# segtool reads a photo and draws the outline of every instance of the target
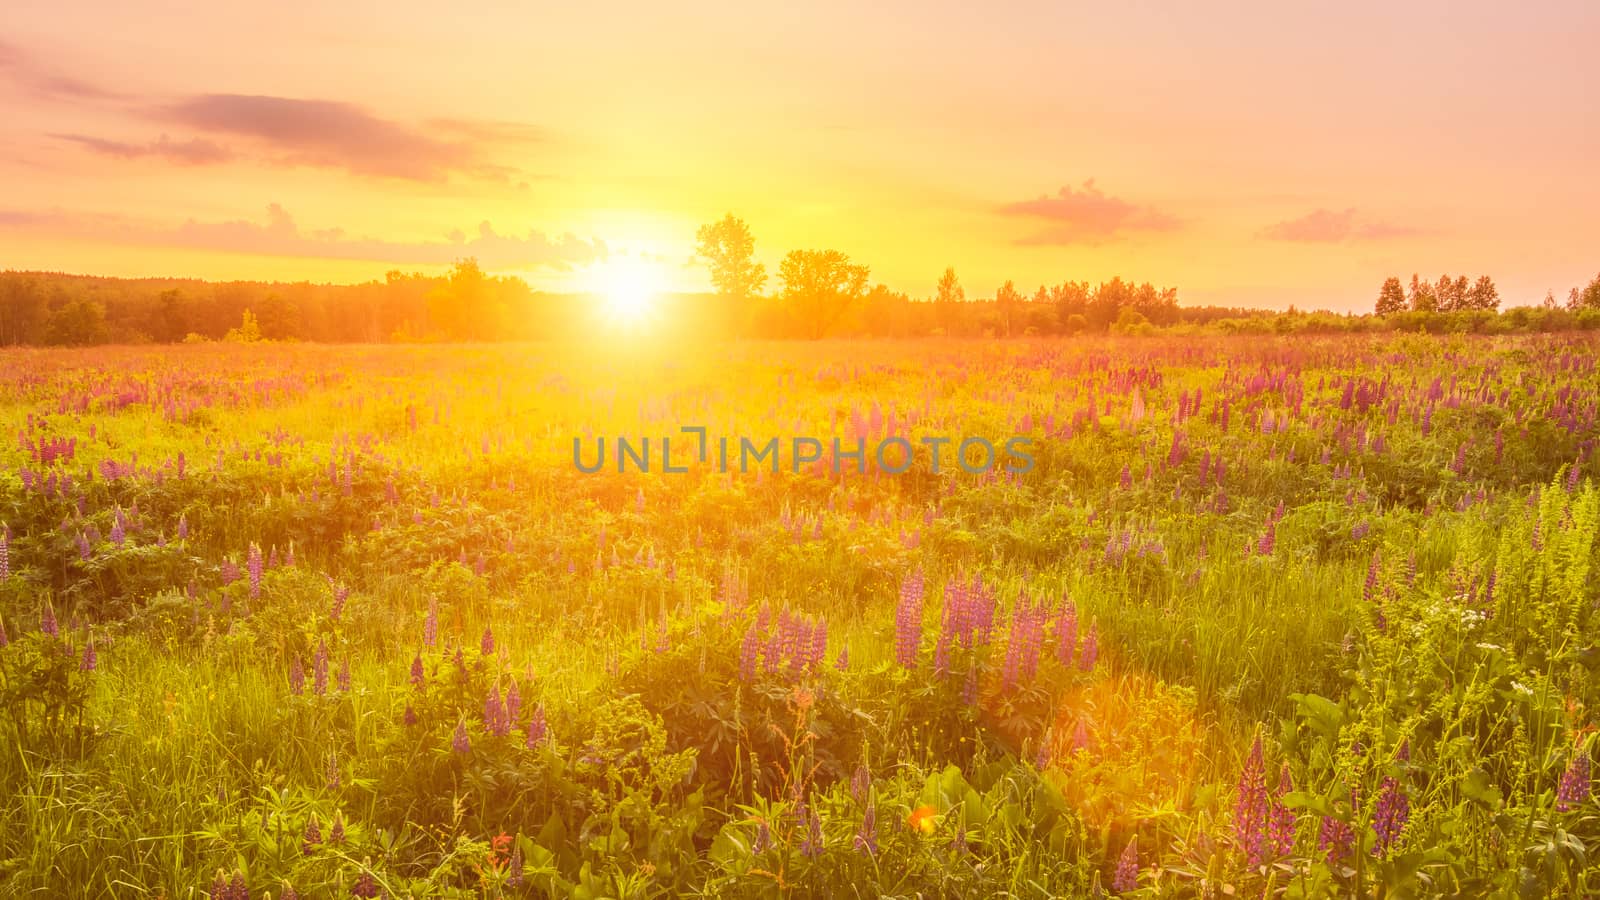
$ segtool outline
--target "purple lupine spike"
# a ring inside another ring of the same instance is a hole
[[[230,895],[231,891],[229,887],[226,873],[220,867],[216,873],[209,895],[210,900],[231,900]]]
[[[1590,797],[1592,788],[1591,761],[1589,752],[1581,744],[1575,749],[1571,759],[1560,780],[1558,787],[1556,808],[1558,812],[1567,812],[1585,803]]]
[[[50,637],[55,638],[59,636],[59,628],[55,612],[52,604],[46,602],[41,613],[40,631]]]
[[[869,856],[877,856],[878,848],[876,824],[876,802],[869,799],[863,817],[862,823],[854,839],[854,849],[865,853]]]
[[[763,642],[755,624],[752,624],[747,630],[741,642],[739,665],[739,676],[742,681],[749,682],[753,680],[757,672],[759,661],[759,655]]]
[[[342,817],[342,813],[336,812],[332,828],[330,829],[328,841],[330,844],[337,845],[343,844],[346,836],[344,823]]]
[[[921,571],[917,570],[903,578],[895,620],[897,661],[907,669],[914,669],[920,645],[923,610],[923,577]]]
[[[535,749],[546,740],[548,727],[543,703],[536,705],[532,715],[527,734],[526,745],[529,749]]]
[[[1235,842],[1245,852],[1248,867],[1253,869],[1262,864],[1265,857],[1268,816],[1268,801],[1261,738],[1257,735],[1240,775],[1233,812],[1233,830]]]
[[[1057,620],[1056,635],[1058,660],[1063,667],[1071,667],[1076,649],[1078,624],[1076,604],[1069,600],[1064,606]]]
[[[189,532],[189,526],[185,515],[181,515],[177,525],[176,530],[177,536],[180,540],[187,539]]]
[[[1088,672],[1094,669],[1098,656],[1098,629],[1097,622],[1091,622],[1089,630],[1085,637],[1079,658],[1079,668],[1083,671]]]
[[[0,532],[0,580],[8,579],[11,573],[10,564],[10,545],[9,526]]]
[[[493,655],[495,647],[495,641],[491,627],[487,625],[481,639],[480,646],[481,653],[485,656]]]
[[[509,859],[508,866],[506,884],[513,888],[520,888],[526,881],[524,871],[525,862],[520,843],[515,843]]]
[[[285,881],[279,900],[300,900],[300,896],[293,886]]]
[[[350,692],[352,678],[349,659],[347,655],[342,661],[337,677],[338,690],[342,693],[346,693]]]
[[[1354,831],[1348,823],[1331,816],[1322,816],[1318,836],[1318,848],[1329,865],[1334,865],[1352,854],[1355,840]]]
[[[1137,845],[1137,834],[1127,844],[1119,859],[1115,872],[1112,884],[1113,889],[1119,893],[1129,892],[1137,889],[1139,868]]]
[[[292,661],[289,672],[289,681],[291,693],[296,696],[302,695],[304,690],[305,674],[301,659],[297,653]]]
[[[404,725],[408,726],[413,726],[419,721],[418,716],[412,705],[408,703],[405,708],[402,718]]]
[[[79,669],[86,672],[93,671],[97,668],[97,655],[93,639],[86,642],[80,661]]]
[[[855,801],[859,804],[863,804],[867,801],[871,787],[871,778],[870,773],[864,764],[860,764],[854,772],[850,781],[850,792]]]
[[[361,898],[375,898],[380,896],[380,889],[370,872],[363,871],[357,878],[351,889],[351,896]]]
[[[492,686],[484,701],[484,726],[486,731],[496,736],[504,736],[509,733],[510,728],[500,691],[497,686]]]
[[[471,744],[465,724],[464,719],[460,719],[453,735],[452,744],[452,748],[455,752],[464,754],[469,752],[471,748]]]
[[[505,696],[505,704],[508,730],[513,723],[519,718],[522,702],[516,681],[512,679]]]
[[[436,599],[430,599],[424,625],[424,633],[423,638],[425,646],[431,648],[436,645],[438,620],[438,607]]]
[[[302,853],[309,856],[319,844],[323,844],[323,838],[317,817],[313,814],[308,821],[304,833],[302,843]]]
[[[841,649],[836,659],[835,664],[836,670],[843,672],[849,669],[849,647],[844,645]]]
[[[1410,810],[1408,796],[1403,786],[1394,777],[1386,777],[1382,782],[1379,799],[1374,814],[1373,825],[1377,840],[1373,848],[1374,855],[1383,855],[1398,842],[1408,822]]]
[[[410,682],[414,687],[419,689],[423,687],[425,683],[425,673],[422,659],[419,651],[414,657],[410,667]]]
[[[818,858],[825,852],[825,841],[820,820],[812,804],[807,803],[802,805],[800,813],[806,824],[806,835],[800,845],[800,853],[809,858]]]
[[[252,600],[259,598],[263,569],[263,562],[261,550],[258,544],[252,542],[249,547],[247,558],[247,568],[249,579],[249,595]]]
[[[1283,762],[1277,787],[1272,799],[1268,825],[1268,836],[1269,844],[1274,854],[1279,857],[1286,856],[1292,851],[1297,827],[1297,816],[1295,810],[1286,805],[1283,797],[1293,790],[1291,773],[1288,763]]]

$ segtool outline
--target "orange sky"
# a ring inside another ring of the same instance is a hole
[[[1182,302],[1368,309],[1384,275],[1492,274],[1507,304],[1538,302],[1600,272],[1600,80],[1592,75],[1600,6],[1576,2],[1539,4],[1537,14],[1490,3],[1338,4],[1229,4],[1224,14],[1189,4],[955,4],[547,4],[484,0],[448,16],[424,2],[227,4],[10,0],[0,12],[0,266],[104,274],[361,281],[395,268],[436,271],[464,254],[548,289],[588,287],[602,259],[644,255],[673,288],[704,289],[704,273],[687,264],[696,226],[731,211],[749,221],[770,269],[787,249],[836,247],[871,265],[874,279],[924,297],[946,265],[955,266],[971,296],[987,296],[1007,277],[1021,286],[1122,275],[1179,286]]]

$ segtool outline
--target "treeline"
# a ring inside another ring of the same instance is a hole
[[[1498,309],[1500,301],[1498,290],[1490,277],[1485,274],[1472,283],[1465,275],[1453,277],[1445,274],[1432,284],[1413,273],[1408,289],[1397,277],[1388,277],[1381,287],[1374,309],[1375,315],[1386,316],[1407,312],[1426,314],[1464,312],[1492,312]],[[1588,310],[1600,310],[1600,274],[1586,286],[1571,288],[1564,310],[1575,314]],[[1551,311],[1560,309],[1552,291],[1548,292],[1540,309]]]

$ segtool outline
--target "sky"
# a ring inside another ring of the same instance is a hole
[[[646,266],[663,289],[704,290],[710,283],[691,259],[696,227],[731,212],[748,222],[770,271],[789,249],[838,249],[871,266],[873,281],[923,297],[952,265],[970,296],[987,297],[1007,278],[1029,293],[1042,284],[1122,277],[1179,287],[1180,303],[1369,310],[1384,276],[1492,275],[1507,306],[1559,297],[1600,270],[1600,78],[1593,77],[1592,49],[1600,44],[1600,3],[1548,2],[1517,9],[1501,3],[945,3],[543,3],[471,0],[454,10],[417,0],[261,3],[77,0],[7,0],[0,16],[0,267],[109,275],[361,282],[394,270],[439,272],[462,256],[546,290],[585,290],[618,265]]]

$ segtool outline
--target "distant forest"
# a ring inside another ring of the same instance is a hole
[[[754,257],[754,239],[745,223],[731,214],[698,230],[696,256],[707,269],[715,292],[658,297],[649,310],[651,332],[667,338],[742,337],[771,338],[969,336],[1005,337],[1195,329],[1240,333],[1335,333],[1372,330],[1496,333],[1600,328],[1600,275],[1585,288],[1573,288],[1564,306],[1548,295],[1542,305],[1500,309],[1500,296],[1490,277],[1443,276],[1436,284],[1412,277],[1409,293],[1397,277],[1384,282],[1371,315],[1180,306],[1177,289],[1115,278],[1096,284],[1069,280],[1025,293],[1008,280],[992,297],[968,297],[953,269],[946,269],[931,298],[915,298],[869,281],[870,268],[835,250],[794,250],[784,256],[770,291],[766,269]],[[353,342],[528,340],[573,337],[605,327],[603,297],[536,292],[520,278],[489,275],[467,258],[440,277],[391,271],[384,280],[351,285],[114,278],[22,271],[0,272],[0,346],[171,343],[211,340]]]

